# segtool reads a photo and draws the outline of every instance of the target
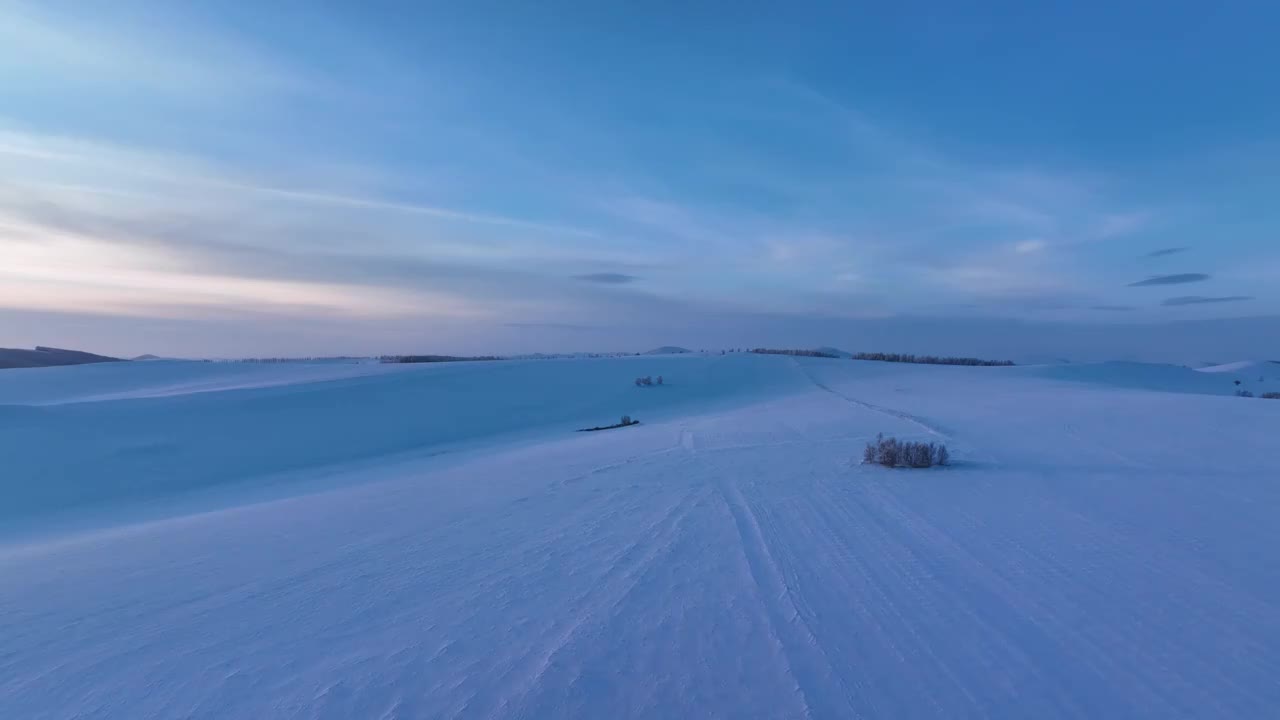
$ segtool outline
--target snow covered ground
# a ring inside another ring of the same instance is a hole
[[[1002,368],[941,367],[770,356],[678,356],[439,365],[244,365],[156,362],[0,372],[0,718],[645,718],[1270,717],[1280,705],[1280,457],[1274,452],[1280,401],[1233,397],[1236,379],[1280,385],[1275,365],[1248,364],[1213,372],[1130,364]],[[856,464],[864,441],[878,432],[948,443],[958,464],[945,470],[895,471]],[[644,424],[595,434],[572,430],[616,421],[624,413]],[[636,375],[664,375],[663,387],[635,388]]]

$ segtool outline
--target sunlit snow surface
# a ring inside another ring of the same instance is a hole
[[[417,366],[142,363],[0,371],[0,718],[848,718],[1264,718],[1280,709],[1280,452],[1280,401],[1232,397],[1237,378],[1264,392],[1277,373],[1255,363],[1213,373],[1136,364],[1001,368],[934,367],[805,358],[691,355]],[[891,471],[857,464],[863,442],[878,432],[948,444],[957,463],[948,469]],[[595,434],[572,431],[615,421],[626,413],[644,424]],[[635,388],[635,376],[662,374],[663,387]]]

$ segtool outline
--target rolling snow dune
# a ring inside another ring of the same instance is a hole
[[[1035,369],[942,367],[767,356],[730,355],[414,366],[408,371],[197,394],[44,406],[0,405],[3,452],[24,462],[4,476],[6,499],[34,479],[60,488],[61,496],[28,496],[20,514],[41,515],[92,502],[104,509],[99,528],[0,546],[0,718],[597,718],[957,718],[1262,718],[1280,706],[1280,565],[1272,558],[1280,536],[1280,459],[1269,449],[1280,424],[1280,402],[1213,396],[1157,367],[1147,390],[1135,366],[1100,366],[1069,383]],[[325,486],[132,524],[104,511],[201,483],[249,483],[288,465],[337,477]],[[946,469],[895,471],[856,464],[863,443],[878,432],[948,443],[957,463]],[[602,433],[571,433],[579,421],[610,420],[624,411],[645,424]],[[637,374],[664,374],[670,387],[635,388]],[[413,454],[413,448],[453,446],[450,455]],[[58,469],[34,476],[41,457]],[[163,449],[129,446],[149,437]]]
[[[1116,387],[1172,392],[1223,395],[1234,395],[1237,390],[1249,390],[1257,394],[1272,391],[1280,391],[1280,364],[1265,362],[1240,362],[1207,368],[1193,369],[1182,366],[1124,362],[1034,366],[1019,367],[1012,373],[1035,377]]]
[[[196,363],[130,364],[128,372],[94,374],[128,387],[113,393],[78,379],[69,372],[45,375],[47,389],[33,389],[33,405],[0,405],[0,453],[8,469],[0,481],[7,502],[0,506],[0,531],[7,522],[31,520],[61,510],[167,496],[253,478],[408,452],[438,451],[444,446],[507,434],[537,435],[614,422],[624,413],[648,422],[677,407],[731,401],[749,389],[746,399],[784,390],[796,380],[774,372],[761,357],[725,364],[723,358],[666,356],[601,360],[526,361],[389,365],[241,365]],[[637,374],[665,375],[665,386],[638,389],[631,382]]]
[[[21,373],[0,373],[0,404],[47,405],[166,396],[301,384],[392,372],[407,367],[399,364],[362,363],[301,363],[211,362],[157,360],[98,364],[79,368],[79,372],[67,372],[65,368],[47,368],[26,370]]]

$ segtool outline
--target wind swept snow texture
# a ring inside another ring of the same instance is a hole
[[[1140,389],[1138,366],[1103,366],[1068,383],[1024,368],[943,367],[733,354],[710,356],[415,366],[363,376],[190,394],[61,404],[0,406],[4,457],[19,460],[4,476],[6,502],[25,484],[54,484],[61,494],[19,502],[28,515],[77,501],[105,509],[140,499],[126,489],[168,494],[197,481],[257,483],[281,466],[330,479],[263,502],[246,492],[241,501],[135,524],[104,514],[100,528],[0,546],[0,718],[746,718],[1262,718],[1280,708],[1280,565],[1273,556],[1280,539],[1280,460],[1269,449],[1280,426],[1276,404],[1203,394],[1194,380],[1153,367],[1161,390]],[[903,439],[947,443],[956,465],[945,472],[897,473],[858,464],[855,456],[879,430]],[[646,423],[617,433],[564,433],[580,415],[616,417],[627,411]],[[636,393],[630,381],[640,371],[678,379],[668,393]],[[113,377],[91,395],[149,386],[142,378]],[[445,455],[403,453],[410,446],[442,447],[462,436],[471,442]]]

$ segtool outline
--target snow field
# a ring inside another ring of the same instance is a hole
[[[1267,717],[1280,703],[1280,567],[1273,557],[1280,535],[1280,461],[1266,449],[1280,426],[1280,404],[1220,396],[1149,390],[1131,367],[1093,381],[1044,377],[1038,369],[924,367],[828,360],[730,356],[480,365],[171,397],[0,409],[51,413],[46,432],[89,418],[120,423],[119,432],[87,447],[72,435],[50,435],[45,446],[66,454],[91,453],[94,476],[140,469],[104,448],[151,422],[150,433],[208,411],[260,430],[279,417],[312,417],[312,431],[345,451],[284,444],[290,461],[258,464],[340,476],[321,489],[299,481],[283,496],[127,524],[106,510],[190,491],[182,463],[235,453],[241,443],[262,454],[273,444],[211,424],[169,434],[183,451],[159,464],[177,486],[132,481],[97,506],[97,528],[0,547],[0,718],[806,717],[821,718],[1089,717]],[[877,433],[948,443],[958,464],[946,469],[893,471],[856,464],[863,442]],[[428,397],[456,409],[465,433],[405,416]],[[578,420],[611,420],[625,411],[646,424],[600,433],[571,433]],[[366,436],[345,423],[329,435],[328,414],[343,411],[373,425]],[[638,372],[666,375],[671,387],[639,389],[629,383]],[[217,483],[245,482],[246,467],[227,461]],[[54,517],[69,505],[25,505],[26,513]],[[414,430],[385,440],[400,419]],[[445,454],[411,453],[415,441]]]

